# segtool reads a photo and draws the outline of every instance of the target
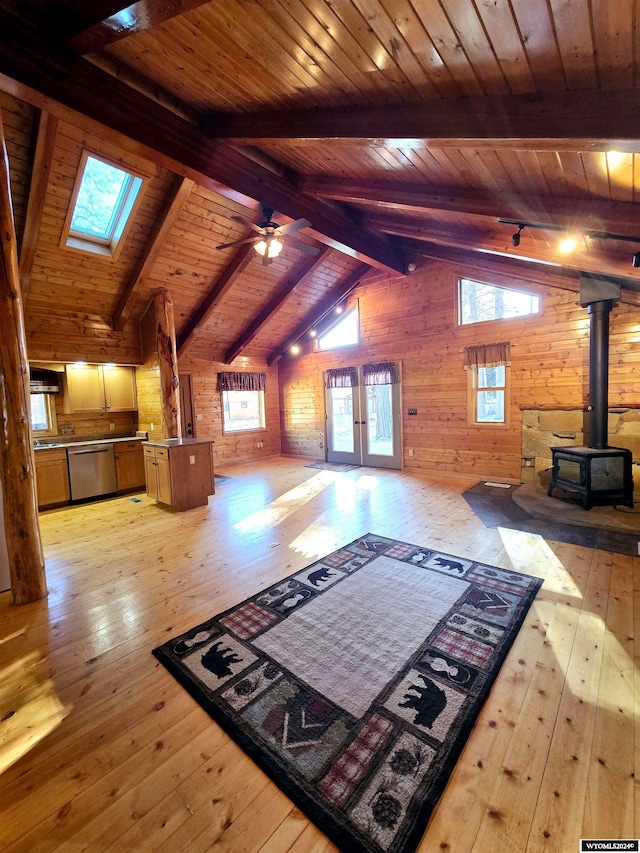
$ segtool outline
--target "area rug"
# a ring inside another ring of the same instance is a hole
[[[154,654],[205,709],[343,853],[404,853],[415,850],[485,700],[542,580],[373,534],[368,534],[155,649]]]

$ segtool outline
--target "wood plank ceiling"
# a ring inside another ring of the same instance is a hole
[[[373,267],[404,273],[407,262],[435,257],[481,269],[503,270],[575,289],[580,270],[622,277],[629,291],[640,290],[640,273],[631,260],[640,247],[640,144],[636,6],[632,0],[498,0],[492,3],[458,0],[146,0],[127,5],[121,0],[0,0],[0,103],[8,147],[27,311],[78,312],[104,318],[117,330],[142,317],[154,288],[169,287],[174,302],[180,349],[196,356],[230,361],[241,354],[273,361],[292,337]],[[121,255],[109,261],[59,247],[81,153],[86,147],[147,175],[150,181]],[[281,223],[303,216],[311,222],[300,238],[323,251],[315,260],[289,245],[269,267],[242,246],[218,251],[215,246],[248,236],[247,227],[231,217],[242,215],[258,222],[262,205],[274,208]],[[557,242],[567,232],[577,235],[578,249],[561,255]],[[517,226],[500,224],[500,218],[543,227],[524,227],[518,247],[511,242]]]

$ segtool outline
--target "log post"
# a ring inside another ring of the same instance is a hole
[[[178,369],[173,304],[168,290],[160,289],[154,292],[154,311],[156,331],[156,339],[161,395],[163,437],[168,438],[181,438],[180,402]]]
[[[29,374],[22,302],[19,279],[17,244],[12,207],[8,159],[2,122],[0,117],[0,423],[0,475],[2,479],[4,526],[9,562],[13,603],[17,605],[26,604],[43,598],[47,595],[45,568],[38,518],[34,452],[32,442],[30,414]]]

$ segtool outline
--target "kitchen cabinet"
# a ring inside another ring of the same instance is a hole
[[[145,460],[141,441],[133,441],[114,443],[116,471],[117,491],[124,492],[144,489],[146,484],[145,473]]]
[[[40,450],[35,453],[35,461],[38,507],[43,508],[68,503],[70,499],[70,491],[67,458],[67,452],[65,448],[56,448],[48,450]]]
[[[144,454],[147,496],[179,512],[208,504],[208,495],[214,494],[213,470],[211,452],[211,442],[194,439],[175,439],[160,443],[144,444]]]
[[[94,365],[89,364],[85,365],[67,364],[66,369],[66,382],[65,411],[72,413],[84,413],[130,411],[135,411],[137,407],[135,375],[135,369],[131,367]]]

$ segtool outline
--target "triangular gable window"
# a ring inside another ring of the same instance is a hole
[[[356,345],[359,343],[359,313],[357,308],[354,308],[335,323],[323,334],[317,338],[317,347],[321,350],[327,350]]]
[[[130,221],[143,184],[143,178],[84,151],[82,158],[63,237],[63,244],[68,247],[114,257],[126,227]]]

